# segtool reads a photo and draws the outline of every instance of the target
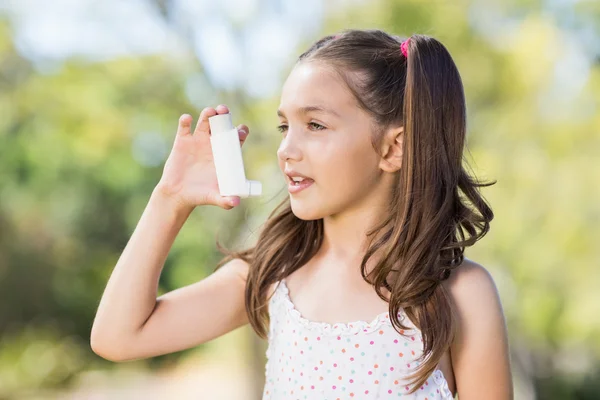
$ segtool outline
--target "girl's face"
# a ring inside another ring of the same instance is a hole
[[[371,140],[372,121],[369,115],[361,109],[344,82],[326,65],[316,62],[302,62],[293,69],[283,87],[280,106],[278,111],[282,141],[277,153],[280,167],[287,181],[292,210],[297,217],[304,220],[318,219],[366,206],[375,206],[373,199],[383,190],[381,179],[383,172],[378,166],[381,158],[372,147]],[[296,176],[302,175],[311,179],[295,187],[287,173]]]

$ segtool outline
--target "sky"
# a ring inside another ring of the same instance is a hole
[[[363,0],[307,0],[297,1],[275,0],[170,0],[163,16],[154,4],[159,0],[53,0],[50,6],[43,0],[0,0],[0,13],[7,14],[14,29],[14,41],[20,53],[32,60],[40,71],[54,72],[62,61],[73,56],[92,62],[136,54],[164,54],[166,58],[193,53],[202,65],[206,76],[190,76],[190,86],[207,85],[206,78],[212,87],[228,90],[241,89],[252,98],[268,98],[276,95],[284,78],[283,74],[300,51],[299,45],[309,39],[315,39],[322,30],[327,13],[367,1]],[[600,56],[599,24],[594,19],[600,12],[585,14],[579,6],[587,0],[547,0],[538,4],[545,9],[542,15],[552,20],[560,30],[555,49],[546,50],[563,54],[555,64],[554,81],[540,99],[540,109],[547,110],[549,118],[556,114],[557,109],[567,109],[586,84],[591,66]],[[521,26],[530,13],[523,7],[496,1],[472,0],[469,6],[469,19],[472,26],[493,45],[509,52],[519,44]],[[194,103],[194,91],[189,90],[188,95]]]
[[[282,79],[281,75],[296,53],[301,42],[318,34],[322,28],[325,12],[323,0],[284,1],[280,0],[230,0],[221,2],[201,0],[174,0],[170,2],[164,17],[151,1],[137,0],[120,1],[68,0],[53,0],[52,5],[38,0],[1,0],[0,11],[8,16],[14,29],[14,41],[20,53],[32,60],[41,71],[55,69],[67,58],[76,57],[95,62],[123,56],[141,54],[163,54],[171,57],[191,51],[197,56],[214,87],[225,89],[242,88],[252,97],[268,97],[275,94]]]

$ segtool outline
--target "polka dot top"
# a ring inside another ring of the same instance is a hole
[[[416,360],[422,352],[422,339],[419,331],[404,314],[400,314],[400,319],[410,330],[407,337],[401,335],[393,328],[387,312],[379,315],[371,322],[362,321],[332,324],[311,321],[304,318],[292,303],[286,283],[282,279],[269,302],[270,327],[269,325],[265,386],[263,392],[263,400],[304,399],[334,400],[349,399],[374,399],[449,400],[453,397],[441,370],[437,369],[415,393],[410,394],[405,377],[420,364]]]

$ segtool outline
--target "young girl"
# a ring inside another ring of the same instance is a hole
[[[269,343],[263,399],[451,399],[458,393],[461,400],[513,399],[505,319],[494,280],[484,267],[464,257],[464,250],[486,234],[494,214],[479,193],[481,184],[468,175],[462,165],[466,131],[464,90],[455,64],[445,47],[433,38],[416,34],[405,40],[378,30],[347,30],[338,35],[323,37],[299,57],[283,88],[278,112],[282,139],[277,158],[288,185],[289,195],[268,218],[255,247],[239,252],[229,252],[214,274],[199,282],[155,298],[160,272],[178,231],[196,206],[212,204],[229,210],[239,204],[239,198],[219,196],[209,138],[208,117],[230,112],[225,106],[204,109],[192,134],[192,116],[183,115],[163,175],[107,284],[92,328],[91,345],[96,354],[117,361],[149,357],[194,347],[248,323]],[[248,127],[239,125],[241,143],[247,139]]]

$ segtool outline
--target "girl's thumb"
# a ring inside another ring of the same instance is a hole
[[[241,201],[241,198],[237,196],[229,196],[227,197],[228,201],[228,204],[234,207],[239,205]]]
[[[216,195],[215,204],[222,208],[226,209],[230,209],[235,207],[239,205],[240,203],[240,197],[236,196],[224,196]]]

